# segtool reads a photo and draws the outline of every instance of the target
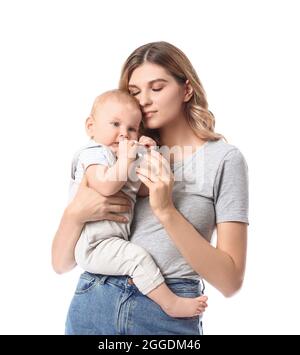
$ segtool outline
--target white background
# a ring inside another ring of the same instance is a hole
[[[174,44],[186,53],[194,65],[207,92],[209,104],[216,117],[216,131],[224,134],[230,143],[236,145],[246,157],[249,167],[251,200],[247,271],[243,289],[234,297],[227,299],[207,284],[209,307],[205,315],[205,334],[299,334],[300,267],[299,216],[299,81],[299,39],[300,27],[296,1],[201,1],[197,0],[107,1],[17,1],[12,0],[0,2],[0,122],[1,170],[0,197],[1,205],[0,288],[0,334],[62,334],[67,310],[80,270],[59,276],[52,271],[50,260],[51,242],[66,204],[71,158],[75,150],[85,141],[84,122],[95,96],[105,90],[116,87],[123,62],[136,47],[152,41],[165,40]]]

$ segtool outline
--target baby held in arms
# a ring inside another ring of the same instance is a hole
[[[191,298],[178,296],[169,289],[165,282],[160,270],[148,252],[139,246],[129,242],[130,226],[133,216],[133,210],[137,195],[145,197],[149,194],[146,186],[142,184],[135,173],[136,163],[143,164],[142,156],[137,160],[138,154],[142,147],[145,151],[156,147],[156,143],[152,138],[140,135],[140,127],[142,120],[142,113],[136,99],[126,92],[119,90],[113,90],[104,93],[95,99],[91,112],[86,121],[86,130],[90,138],[89,143],[75,154],[72,165],[71,197],[75,194],[79,184],[85,174],[89,186],[104,196],[113,195],[122,190],[128,197],[132,205],[131,212],[123,214],[128,218],[128,223],[119,223],[106,220],[86,223],[75,248],[75,258],[78,265],[88,272],[96,274],[111,275],[127,275],[131,277],[133,282],[139,291],[155,302],[171,317],[190,317],[200,315],[206,308],[207,296],[202,296]]]

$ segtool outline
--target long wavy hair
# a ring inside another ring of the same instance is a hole
[[[184,111],[188,123],[196,135],[203,140],[208,141],[215,141],[222,138],[225,139],[223,135],[219,134],[214,131],[215,125],[215,119],[213,114],[208,108],[208,104],[205,91],[194,68],[185,54],[179,49],[170,43],[161,41],[162,42],[154,42],[143,45],[132,52],[125,62],[122,69],[119,85],[120,90],[128,90],[129,81],[134,70],[145,62],[148,62],[159,65],[165,69],[177,82],[180,85],[184,85],[188,80],[193,89],[193,94],[190,100],[185,103]],[[151,136],[159,141],[159,130],[144,130],[144,133]]]

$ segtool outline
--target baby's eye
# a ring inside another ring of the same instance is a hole
[[[135,128],[131,127],[130,126],[129,131],[136,132],[137,130]]]
[[[119,122],[111,122],[111,124],[115,127],[119,127],[120,123],[119,125]]]

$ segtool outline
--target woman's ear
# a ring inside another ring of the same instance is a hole
[[[184,101],[184,102],[188,102],[191,98],[193,94],[194,91],[189,81],[190,80],[186,80],[185,84]]]
[[[87,135],[91,138],[95,137],[94,136],[94,131],[95,121],[93,117],[91,116],[90,116],[86,119],[85,126]]]

